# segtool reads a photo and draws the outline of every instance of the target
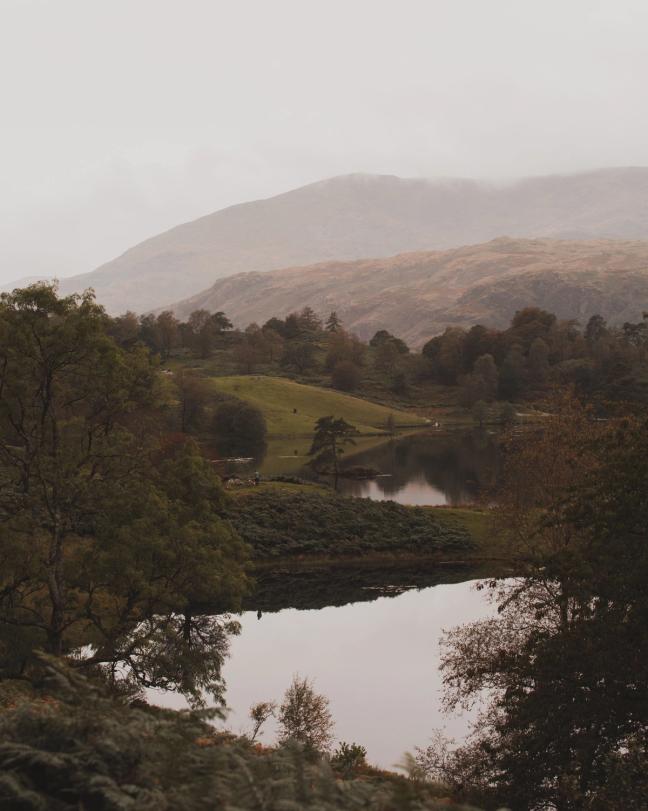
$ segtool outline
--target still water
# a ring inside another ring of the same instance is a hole
[[[342,468],[362,467],[375,469],[380,474],[373,479],[340,478],[337,489],[343,494],[381,500],[390,500],[409,505],[454,505],[474,503],[481,495],[496,484],[500,462],[500,454],[497,435],[486,431],[455,431],[446,433],[430,432],[407,435],[388,440],[384,438],[360,438],[354,448],[348,448],[342,462]],[[309,440],[273,440],[256,460],[240,464],[230,464],[225,472],[249,476],[257,469],[264,476],[288,475],[309,479],[317,478],[308,465],[308,452]]]
[[[366,566],[337,565],[325,571],[314,566],[294,570],[274,568],[258,578],[257,587],[241,617],[241,634],[233,639],[224,674],[227,683],[226,700],[230,711],[225,725],[237,734],[251,730],[248,712],[251,704],[270,700],[279,702],[295,674],[313,679],[317,691],[327,695],[335,722],[335,740],[365,745],[370,762],[388,769],[400,762],[404,753],[427,744],[435,729],[444,729],[449,736],[461,740],[468,733],[470,715],[445,715],[442,710],[440,659],[440,640],[444,631],[492,614],[486,591],[476,589],[477,578],[488,573],[442,569],[423,571],[418,564],[398,565],[387,571]],[[471,504],[496,484],[499,466],[498,437],[483,431],[447,433],[429,432],[393,438],[361,438],[345,457],[343,467],[361,466],[379,471],[380,475],[367,481],[341,477],[337,487],[343,494],[415,505]],[[309,440],[272,441],[256,459],[228,465],[224,472],[249,477],[256,469],[264,476],[316,477],[307,464]],[[170,706],[185,706],[176,695],[152,694],[152,700]],[[275,741],[276,728],[271,720],[259,740],[269,743]]]
[[[263,700],[280,700],[295,673],[314,679],[317,691],[328,696],[335,723],[335,741],[359,742],[367,748],[369,762],[388,768],[399,763],[404,752],[426,745],[434,729],[444,728],[450,736],[460,739],[468,733],[469,715],[445,715],[441,708],[440,639],[445,629],[491,615],[492,609],[484,591],[475,589],[476,580],[403,590],[396,596],[381,596],[376,599],[310,609],[288,608],[271,613],[247,611],[241,616],[241,634],[232,640],[230,656],[223,671],[227,682],[226,701],[231,710],[225,725],[235,733],[249,731],[251,725],[247,716],[250,705]],[[156,694],[151,700],[173,706],[184,705],[177,696]],[[268,723],[260,740],[271,744],[275,739],[274,723]]]

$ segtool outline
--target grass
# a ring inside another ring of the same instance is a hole
[[[383,406],[346,394],[299,383],[290,379],[255,375],[240,375],[212,378],[212,383],[217,390],[247,401],[259,408],[264,414],[270,436],[312,436],[315,422],[321,417],[330,415],[343,418],[358,429],[363,434],[373,434],[384,431],[388,417],[393,416],[396,427],[401,429],[415,425],[426,425],[425,418]]]

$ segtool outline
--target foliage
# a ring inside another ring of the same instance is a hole
[[[473,549],[473,543],[467,532],[459,526],[452,526],[440,520],[428,509],[401,506],[393,502],[344,498],[332,494],[259,492],[247,497],[241,497],[228,514],[233,527],[252,548],[254,558],[293,557],[304,555],[324,555],[339,556],[366,555],[376,552],[391,552],[410,551],[421,555],[463,552]]]
[[[267,432],[266,422],[262,412],[253,405],[242,400],[232,398],[218,406],[213,417],[212,434],[219,448],[222,453],[257,456],[265,443]]]
[[[344,391],[353,391],[358,388],[361,380],[361,368],[351,361],[345,360],[337,362],[332,371],[331,381],[334,388]]]
[[[207,382],[193,370],[181,368],[174,373],[173,378],[178,400],[178,416],[179,430],[184,433],[194,433],[199,431],[204,427],[207,416],[207,410],[214,400],[213,394]]]
[[[367,752],[364,746],[354,743],[349,744],[345,742],[340,742],[339,746],[334,752],[331,758],[331,765],[337,770],[348,776],[357,771],[366,765],[366,758]]]
[[[29,667],[33,648],[40,647],[57,654],[74,655],[75,667],[101,668],[113,679],[124,678],[140,685],[164,684],[197,697],[201,688],[213,684],[215,693],[220,692],[220,666],[227,646],[226,635],[236,627],[227,621],[196,620],[191,606],[208,595],[226,608],[236,608],[245,585],[245,547],[221,516],[225,500],[218,479],[192,442],[159,439],[164,420],[159,412],[156,367],[144,347],[120,348],[107,331],[108,319],[89,293],[60,299],[51,285],[37,285],[0,299],[0,633],[4,643],[20,628],[19,644],[1,664],[3,675],[22,674]],[[204,638],[206,646],[202,661],[196,655],[197,639]]]
[[[490,585],[498,616],[453,630],[446,638],[443,668],[449,708],[469,706],[483,698],[487,700],[470,742],[443,755],[446,778],[461,796],[493,808],[501,800],[515,809],[598,809],[643,806],[648,783],[640,764],[646,762],[648,727],[648,600],[644,586],[648,575],[648,425],[642,418],[601,422],[567,395],[551,405],[556,416],[532,436],[512,437],[498,522],[523,577]],[[439,749],[426,754],[427,764],[439,762]],[[612,786],[618,787],[619,798],[611,797]]]
[[[463,403],[468,406],[480,399],[490,402],[494,397],[507,400],[535,399],[555,385],[574,384],[581,398],[599,403],[599,408],[605,408],[608,400],[648,402],[648,317],[636,324],[626,323],[621,328],[608,326],[601,316],[594,314],[582,332],[574,321],[558,321],[554,315],[538,308],[528,307],[517,312],[507,330],[496,330],[477,325],[468,330],[451,327],[425,344],[421,352],[427,363],[427,376],[436,382],[452,385],[461,384]]]
[[[309,341],[296,342],[294,341],[286,344],[280,362],[283,367],[292,368],[302,374],[316,366],[316,349],[313,343]]]
[[[345,445],[355,445],[355,437],[360,432],[342,418],[336,418],[332,416],[326,416],[319,419],[315,426],[315,431],[309,454],[313,458],[311,464],[319,470],[326,470],[330,467],[333,473],[337,477],[339,473],[339,460],[344,451]]]
[[[282,743],[291,740],[301,743],[307,751],[323,753],[329,751],[332,741],[333,720],[329,708],[329,701],[326,696],[316,693],[310,680],[295,675],[278,710],[279,738]]]
[[[275,716],[277,709],[277,703],[270,701],[259,702],[251,706],[249,713],[250,718],[253,723],[253,728],[250,737],[250,741],[255,741],[257,737],[260,733],[263,726],[271,717]]]
[[[412,785],[398,775],[377,773],[373,779],[338,781],[326,760],[307,753],[296,743],[269,750],[215,731],[203,714],[165,711],[141,705],[133,706],[108,696],[93,684],[51,659],[44,661],[45,679],[34,695],[15,701],[0,713],[0,808],[28,811],[74,811],[81,808],[111,811],[210,811],[214,808],[248,810],[312,809],[319,811],[350,811],[363,808],[418,811],[439,808],[429,787]]]

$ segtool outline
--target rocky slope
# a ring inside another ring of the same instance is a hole
[[[639,318],[648,307],[648,242],[603,240],[590,241],[520,240],[501,238],[486,243],[447,251],[407,253],[384,259],[323,263],[262,273],[239,274],[216,282],[211,288],[176,305],[173,309],[182,318],[195,309],[223,310],[241,328],[254,320],[261,323],[273,315],[283,316],[308,305],[323,316],[335,309],[346,325],[364,337],[370,337],[377,328],[388,328],[416,347],[449,325],[471,325],[477,322],[504,327],[518,308],[534,304],[556,313],[559,317],[585,320],[595,312],[616,323]]]

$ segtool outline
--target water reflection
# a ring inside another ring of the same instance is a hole
[[[407,590],[392,598],[381,596],[374,600],[312,610],[285,609],[274,613],[245,612],[241,618],[242,634],[231,641],[231,656],[223,669],[227,685],[226,703],[232,710],[227,725],[237,733],[249,728],[247,713],[250,705],[259,700],[280,699],[295,672],[314,678],[318,690],[330,698],[337,740],[356,741],[367,747],[369,760],[387,768],[400,761],[404,752],[426,742],[434,727],[445,726],[451,736],[463,738],[471,715],[445,717],[440,705],[439,642],[443,629],[487,616],[491,609],[472,581]],[[168,706],[183,706],[180,697],[156,694],[153,699]],[[275,729],[270,724],[260,741],[273,742]]]
[[[337,489],[344,494],[381,500],[393,500],[399,503],[413,505],[454,505],[474,503],[482,494],[496,484],[500,466],[500,454],[497,435],[484,431],[457,431],[444,434],[428,432],[388,439],[380,438],[361,438],[353,452],[349,451],[342,463],[342,469],[357,467],[373,468],[381,473],[377,478],[368,480],[340,478]],[[308,467],[310,439],[272,440],[263,454],[247,461],[229,461],[221,466],[223,474],[250,477],[256,469],[266,476],[289,475],[316,480],[316,474]]]
[[[499,451],[496,436],[482,430],[466,433],[456,433],[443,436],[436,434],[417,434],[395,439],[381,446],[359,453],[345,463],[346,467],[358,465],[372,467],[387,475],[368,481],[345,479],[340,484],[341,491],[346,494],[383,500],[390,499],[405,504],[429,505],[474,503],[483,492],[495,485],[499,468]]]

